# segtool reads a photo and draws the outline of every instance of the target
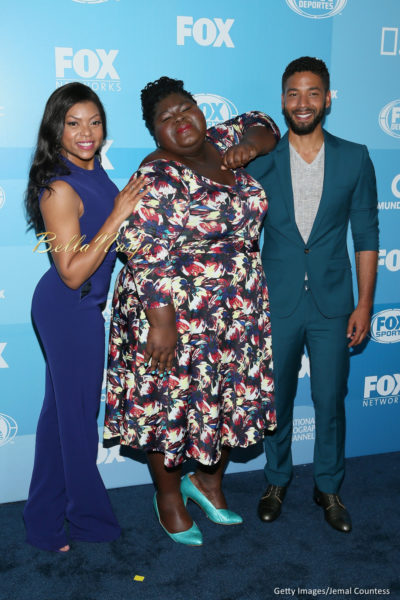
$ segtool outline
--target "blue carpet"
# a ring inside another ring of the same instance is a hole
[[[36,550],[24,543],[24,531],[21,515],[23,503],[3,504],[0,508],[0,600],[201,600],[252,600],[322,598],[340,600],[375,598],[400,599],[400,509],[400,452],[348,459],[346,477],[341,494],[353,518],[353,532],[349,535],[334,531],[323,519],[323,511],[312,502],[312,465],[297,466],[280,519],[270,524],[261,524],[256,515],[257,502],[265,487],[263,471],[227,475],[223,481],[230,508],[241,513],[245,520],[244,525],[232,527],[218,526],[209,521],[197,506],[189,503],[190,511],[203,533],[204,545],[200,548],[185,547],[172,542],[160,528],[152,509],[153,487],[148,485],[110,490],[110,496],[124,533],[121,539],[110,544],[75,543],[68,554],[63,555]],[[144,581],[134,581],[134,575],[144,576]],[[391,593],[378,593],[379,588]]]

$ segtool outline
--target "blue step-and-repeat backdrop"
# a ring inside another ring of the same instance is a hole
[[[103,164],[119,188],[123,187],[144,156],[155,146],[142,121],[139,100],[140,89],[148,82],[164,75],[181,78],[196,96],[210,125],[252,108],[266,111],[285,129],[280,107],[280,78],[287,63],[302,54],[324,58],[331,72],[333,105],[325,126],[334,134],[367,145],[377,172],[381,236],[377,286],[370,338],[364,350],[352,355],[347,404],[347,457],[399,450],[400,397],[400,153],[400,0],[186,0],[21,0],[3,3],[1,14],[0,59],[1,69],[0,108],[0,502],[26,499],[33,461],[35,430],[44,392],[44,361],[31,323],[30,304],[35,285],[48,266],[48,256],[32,252],[36,240],[32,232],[26,232],[22,203],[29,163],[45,101],[56,86],[75,80],[89,84],[102,98],[109,119],[109,136],[103,152]],[[305,355],[300,372],[294,423],[294,459],[297,464],[313,461],[314,417],[309,384],[309,361]],[[98,464],[108,488],[150,482],[146,465],[118,455],[118,448],[105,450],[99,445]],[[234,455],[229,471],[263,468],[262,448]],[[105,392],[104,387],[98,427],[101,433]],[[109,321],[110,301],[103,316]]]

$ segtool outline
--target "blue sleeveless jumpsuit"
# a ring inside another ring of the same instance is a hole
[[[44,401],[37,428],[34,468],[28,498],[24,511],[28,543],[45,550],[56,550],[67,544],[69,539],[93,542],[113,541],[121,534],[96,463],[98,444],[97,414],[99,409],[104,362],[105,342],[104,320],[101,312],[105,302],[115,261],[115,252],[108,252],[99,268],[79,289],[73,290],[64,284],[53,264],[40,280],[35,290],[32,303],[32,315],[43,346],[46,358],[46,381]],[[84,212],[80,220],[81,233],[86,236],[86,244],[95,235],[111,212],[118,191],[96,159],[94,171],[84,170],[65,159],[70,175],[54,177],[71,185],[83,202]],[[65,530],[65,519],[69,524],[69,537]]]

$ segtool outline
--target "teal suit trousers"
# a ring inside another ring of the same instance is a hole
[[[346,337],[348,315],[332,318],[325,318],[317,308],[311,291],[305,285],[299,303],[290,316],[281,318],[271,312],[276,407],[278,428],[275,434],[265,439],[265,448],[267,459],[265,470],[268,481],[274,485],[285,486],[289,483],[292,472],[292,454],[291,450],[292,436],[293,408],[297,389],[298,377],[304,347],[306,346],[310,360],[311,393],[315,414],[314,477],[317,488],[327,493],[337,493],[344,476],[345,413],[344,404],[349,366],[348,341]]]

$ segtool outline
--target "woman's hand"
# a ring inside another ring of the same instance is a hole
[[[277,143],[277,138],[274,134],[271,128],[261,125],[250,127],[246,130],[240,143],[228,149],[222,159],[221,170],[235,169],[246,165],[257,156],[266,154],[273,150]]]
[[[156,373],[161,376],[171,371],[175,354],[177,339],[177,331],[175,323],[174,325],[165,327],[161,326],[150,326],[144,355],[145,363],[149,364],[152,374]]]
[[[255,145],[246,141],[243,141],[238,144],[231,147],[227,150],[223,156],[222,161],[221,170],[235,169],[244,166],[257,156],[258,153]]]
[[[109,238],[116,236],[119,228],[123,221],[130,216],[139,201],[147,192],[144,176],[142,176],[129,182],[121,192],[115,197],[113,210],[97,233],[93,237],[92,242],[88,243],[84,252],[72,245],[70,241],[81,237],[80,224],[79,220],[83,213],[84,209],[82,201],[73,188],[66,182],[59,180],[52,183],[52,191],[45,191],[41,203],[41,210],[46,230],[52,233],[55,241],[54,246],[53,259],[58,272],[64,283],[72,289],[78,289],[95,271],[103,261],[107,252],[101,244],[97,244],[95,240],[100,240],[105,236]],[[70,243],[70,250],[62,250],[68,247]]]
[[[145,366],[150,365],[150,369],[153,374],[157,373],[161,376],[165,373],[171,371],[175,354],[177,339],[177,333],[175,313],[173,305],[168,305],[161,308],[147,309],[146,314],[150,324],[144,356]]]
[[[112,213],[112,218],[115,218],[119,225],[132,214],[132,213],[140,199],[146,195],[147,191],[147,187],[145,184],[145,177],[142,175],[135,179],[131,179],[129,182],[116,197],[114,201],[114,207]]]

